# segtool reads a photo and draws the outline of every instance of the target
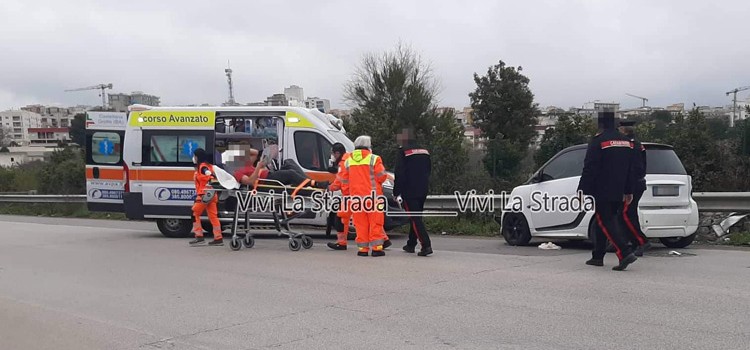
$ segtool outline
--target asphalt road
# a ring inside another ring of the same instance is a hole
[[[435,255],[425,258],[399,251],[404,237],[394,236],[394,245],[383,258],[357,257],[354,250],[339,252],[327,250],[324,237],[317,237],[313,249],[291,252],[283,239],[258,239],[254,248],[234,252],[227,247],[188,247],[186,239],[164,239],[151,223],[12,217],[0,216],[0,349],[453,349],[746,349],[750,343],[750,250],[681,249],[683,256],[670,256],[667,249],[657,247],[623,273],[610,270],[617,258],[608,254],[603,268],[583,265],[590,253],[585,246],[567,245],[558,251],[545,251],[532,247],[508,247],[499,239],[434,237]]]

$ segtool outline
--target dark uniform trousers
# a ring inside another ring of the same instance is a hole
[[[642,186],[633,192],[633,200],[630,204],[623,207],[622,215],[620,217],[621,225],[626,231],[630,233],[630,242],[635,246],[645,245],[646,239],[645,235],[642,231],[638,215],[638,204],[645,191],[645,186]]]
[[[608,240],[612,243],[615,248],[618,259],[621,260],[626,256],[630,254],[631,250],[628,245],[629,240],[624,236],[620,226],[620,222],[617,217],[623,207],[623,201],[603,201],[595,200],[595,205],[596,209],[595,216],[596,227],[594,240],[595,246],[592,254],[592,258],[597,259],[603,259],[605,255]]]
[[[431,241],[423,222],[421,214],[417,215],[411,215],[409,216],[411,224],[407,245],[414,248],[419,240],[419,242],[422,248],[431,247]],[[426,198],[422,197],[423,198],[404,198],[402,204],[406,212],[422,212]]]

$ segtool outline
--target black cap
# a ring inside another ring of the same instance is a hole
[[[630,127],[634,126],[637,123],[634,121],[622,120],[624,121],[620,121],[619,126]]]

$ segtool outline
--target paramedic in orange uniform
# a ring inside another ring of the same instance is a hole
[[[382,184],[386,181],[387,175],[381,158],[371,152],[371,138],[367,136],[360,136],[355,141],[355,149],[344,163],[341,173],[342,193],[348,193],[349,200],[348,207],[352,214],[357,234],[356,240],[358,247],[358,256],[368,256],[371,248],[373,257],[384,256],[383,246],[386,238],[383,226],[386,201],[383,196]],[[377,197],[373,201],[364,198],[372,198],[374,193]]]
[[[207,203],[204,203],[203,198],[206,194],[206,189],[209,188],[209,183],[215,176],[211,159],[213,157],[204,150],[200,148],[195,150],[193,157],[193,163],[196,164],[196,171],[194,175],[194,179],[196,188],[196,198],[193,207],[194,224],[193,231],[195,235],[195,239],[189,245],[198,245],[204,243],[203,231],[201,221],[201,214],[205,211],[207,211],[209,219],[212,225],[214,240],[207,244],[211,246],[223,246],[223,237],[217,210],[218,195],[214,195]]]
[[[349,227],[349,223],[353,214],[345,209],[335,213],[331,213],[332,218],[328,221],[333,223],[333,227],[337,230],[337,243],[330,242],[326,245],[333,250],[347,250]],[[336,179],[327,189],[332,192],[342,190],[341,171],[345,166],[345,161],[352,155],[346,151],[345,146],[340,143],[335,143],[332,147],[332,162],[337,165],[328,170],[333,173],[337,173]],[[384,249],[389,247],[392,243],[384,231],[385,238]],[[342,192],[342,196],[346,196],[349,194]]]

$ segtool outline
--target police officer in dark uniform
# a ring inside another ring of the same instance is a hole
[[[401,203],[406,212],[416,212],[410,219],[411,226],[408,240],[403,250],[413,254],[418,240],[421,246],[418,256],[427,256],[433,253],[430,237],[426,230],[421,215],[428,192],[431,169],[431,159],[428,151],[417,146],[412,128],[402,129],[402,134],[397,135],[397,139],[400,146],[395,173],[395,182],[393,192],[394,197],[400,197]]]
[[[600,131],[589,143],[578,188],[583,194],[593,196],[596,210],[594,218],[596,225],[592,258],[585,264],[596,266],[603,266],[603,259],[606,252],[606,244],[608,239],[614,246],[620,263],[612,269],[619,271],[625,270],[627,266],[637,260],[628,245],[629,241],[622,233],[617,216],[623,206],[623,200],[630,205],[635,184],[633,164],[635,160],[635,154],[632,142],[615,129],[614,112],[605,111],[599,113],[599,123]]]
[[[636,139],[634,129],[635,121],[620,121],[619,131],[629,139],[634,145],[634,150],[637,155],[637,160],[634,164],[635,168],[636,183],[633,189],[633,201],[628,205],[624,205],[622,215],[619,216],[623,225],[631,235],[631,244],[636,247],[634,255],[641,256],[651,246],[641,228],[638,213],[638,205],[641,198],[647,187],[645,178],[647,161],[645,148],[640,141]]]

